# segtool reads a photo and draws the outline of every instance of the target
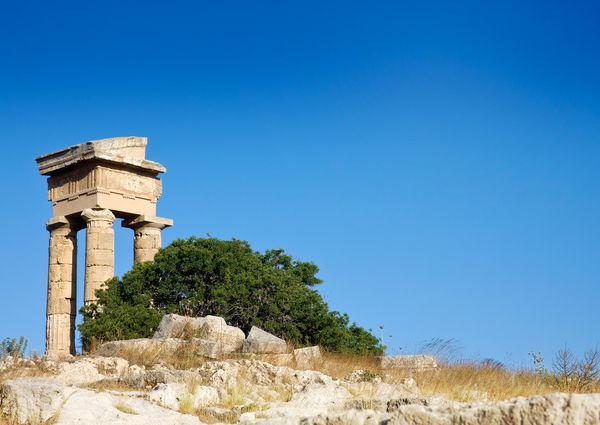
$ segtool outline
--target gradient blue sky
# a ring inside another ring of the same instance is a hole
[[[165,242],[193,235],[246,239],[258,250],[280,247],[299,258],[316,262],[326,283],[319,289],[333,308],[349,313],[352,319],[370,329],[385,324],[385,341],[391,352],[415,350],[422,341],[435,337],[459,339],[464,356],[493,357],[517,366],[528,364],[527,351],[540,351],[548,358],[565,343],[579,353],[600,343],[600,8],[592,2],[565,1],[437,2],[260,1],[2,2],[0,13],[0,137],[2,149],[2,243],[0,247],[0,337],[27,335],[35,349],[43,349],[48,235],[43,225],[50,215],[44,178],[36,174],[34,156],[87,140],[120,135],[148,136],[150,158],[167,165],[159,215],[174,218],[176,225],[164,233]],[[117,273],[126,272],[132,262],[131,231],[117,228]],[[80,255],[80,289],[84,258]],[[78,234],[83,252],[84,232]]]

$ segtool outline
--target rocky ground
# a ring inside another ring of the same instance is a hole
[[[442,382],[447,382],[432,356],[404,356],[356,359],[346,362],[325,360],[318,346],[294,349],[283,340],[254,326],[248,335],[217,317],[192,318],[168,314],[163,319],[153,338],[110,342],[98,347],[91,356],[24,359],[20,357],[8,357],[0,362],[0,425],[29,424],[133,424],[148,425],[233,423],[248,424],[320,424],[513,425],[600,425],[600,394],[552,394],[490,402],[486,390],[476,385],[458,393],[459,399],[472,401],[463,403],[438,395],[440,391],[423,391],[418,385],[430,382],[414,371],[424,371]],[[492,369],[491,382],[497,383],[504,378],[507,385],[519,376]],[[460,380],[469,381],[475,374],[463,374]]]
[[[0,411],[5,421],[11,424],[138,424],[151,425],[219,423],[272,424],[452,424],[537,424],[600,424],[600,394],[553,394],[529,398],[517,398],[500,402],[459,403],[439,397],[422,396],[415,380],[407,379],[402,382],[385,382],[382,378],[360,370],[349,374],[343,379],[335,379],[318,371],[298,370],[253,359],[236,359],[206,362],[198,367],[182,370],[160,363],[149,367],[132,364],[123,358],[93,356],[75,358],[65,361],[32,360],[6,361],[1,367],[8,378],[0,386]]]

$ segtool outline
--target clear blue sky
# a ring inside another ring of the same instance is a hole
[[[435,337],[459,339],[465,356],[494,358],[517,365],[528,364],[527,351],[540,350],[547,358],[565,343],[579,353],[600,343],[600,8],[592,2],[565,1],[435,2],[261,1],[3,2],[0,11],[0,138],[2,146],[2,243],[0,247],[0,336],[28,335],[34,349],[43,349],[48,235],[43,225],[51,214],[43,176],[38,176],[33,157],[62,147],[102,137],[136,135],[149,137],[149,157],[168,166],[158,213],[175,219],[175,226],[164,233],[165,242],[193,235],[246,239],[258,250],[281,247],[300,259],[317,262],[325,283],[320,290],[333,308],[349,313],[352,319],[374,331],[383,322],[390,352],[415,350],[422,341]],[[117,273],[125,273],[132,262],[131,233],[117,227]]]

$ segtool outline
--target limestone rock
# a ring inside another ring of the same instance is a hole
[[[317,366],[322,360],[322,355],[319,346],[314,346],[312,347],[307,347],[293,350],[293,353],[295,364],[297,368],[309,368]]]
[[[180,383],[161,383],[156,385],[148,395],[149,400],[159,405],[172,410],[179,410],[181,400],[187,392],[187,385]]]
[[[383,369],[398,369],[421,370],[437,369],[437,362],[435,357],[430,355],[398,355],[396,356],[384,356],[380,357],[380,364]]]
[[[215,388],[207,386],[194,386],[192,391],[187,384],[180,383],[160,383],[148,395],[149,400],[157,404],[176,411],[180,409],[182,403],[187,403],[189,407],[195,410],[207,405],[215,403],[219,401],[219,396],[218,392]]]
[[[63,404],[67,397],[77,390],[65,386],[50,378],[20,378],[3,382],[0,387],[0,414],[8,418],[16,424],[44,423],[52,418]]]
[[[98,372],[106,376],[119,377],[124,375],[129,372],[129,368],[130,366],[128,361],[124,359],[116,357],[89,357],[85,360],[97,366]]]
[[[150,402],[141,398],[117,396],[106,392],[99,393],[87,390],[79,389],[70,396],[64,404],[55,423],[57,425],[93,424],[100,425],[200,425],[201,423],[197,417],[183,414],[157,406]]]
[[[284,354],[288,352],[288,348],[287,344],[284,340],[273,335],[255,326],[253,326],[250,331],[247,338],[243,343],[243,351],[249,353],[274,354]]]
[[[558,393],[528,398],[520,397],[496,403],[456,404],[452,407],[428,406],[413,404],[399,407],[391,418],[391,424],[399,424],[416,423],[428,425],[439,425],[451,423],[459,423],[463,425],[482,425],[487,424],[510,425],[514,424],[549,425],[590,425],[600,423],[600,394],[562,394]]]
[[[63,384],[70,384],[77,385],[88,384],[102,380],[104,376],[98,372],[98,367],[91,362],[84,360],[85,361],[67,362],[58,363],[56,380]]]

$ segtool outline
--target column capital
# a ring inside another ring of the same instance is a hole
[[[153,216],[141,215],[130,219],[122,221],[122,227],[132,228],[134,230],[142,227],[149,228],[155,228],[161,230],[165,228],[173,226],[173,220],[171,219]]]
[[[108,222],[111,226],[115,220],[115,216],[110,210],[106,209],[93,209],[89,208],[84,210],[81,214],[82,219],[87,223],[94,221],[99,221]]]
[[[68,227],[72,226],[68,219],[64,216],[57,216],[49,219],[46,224],[46,229],[49,231],[62,227]]]

